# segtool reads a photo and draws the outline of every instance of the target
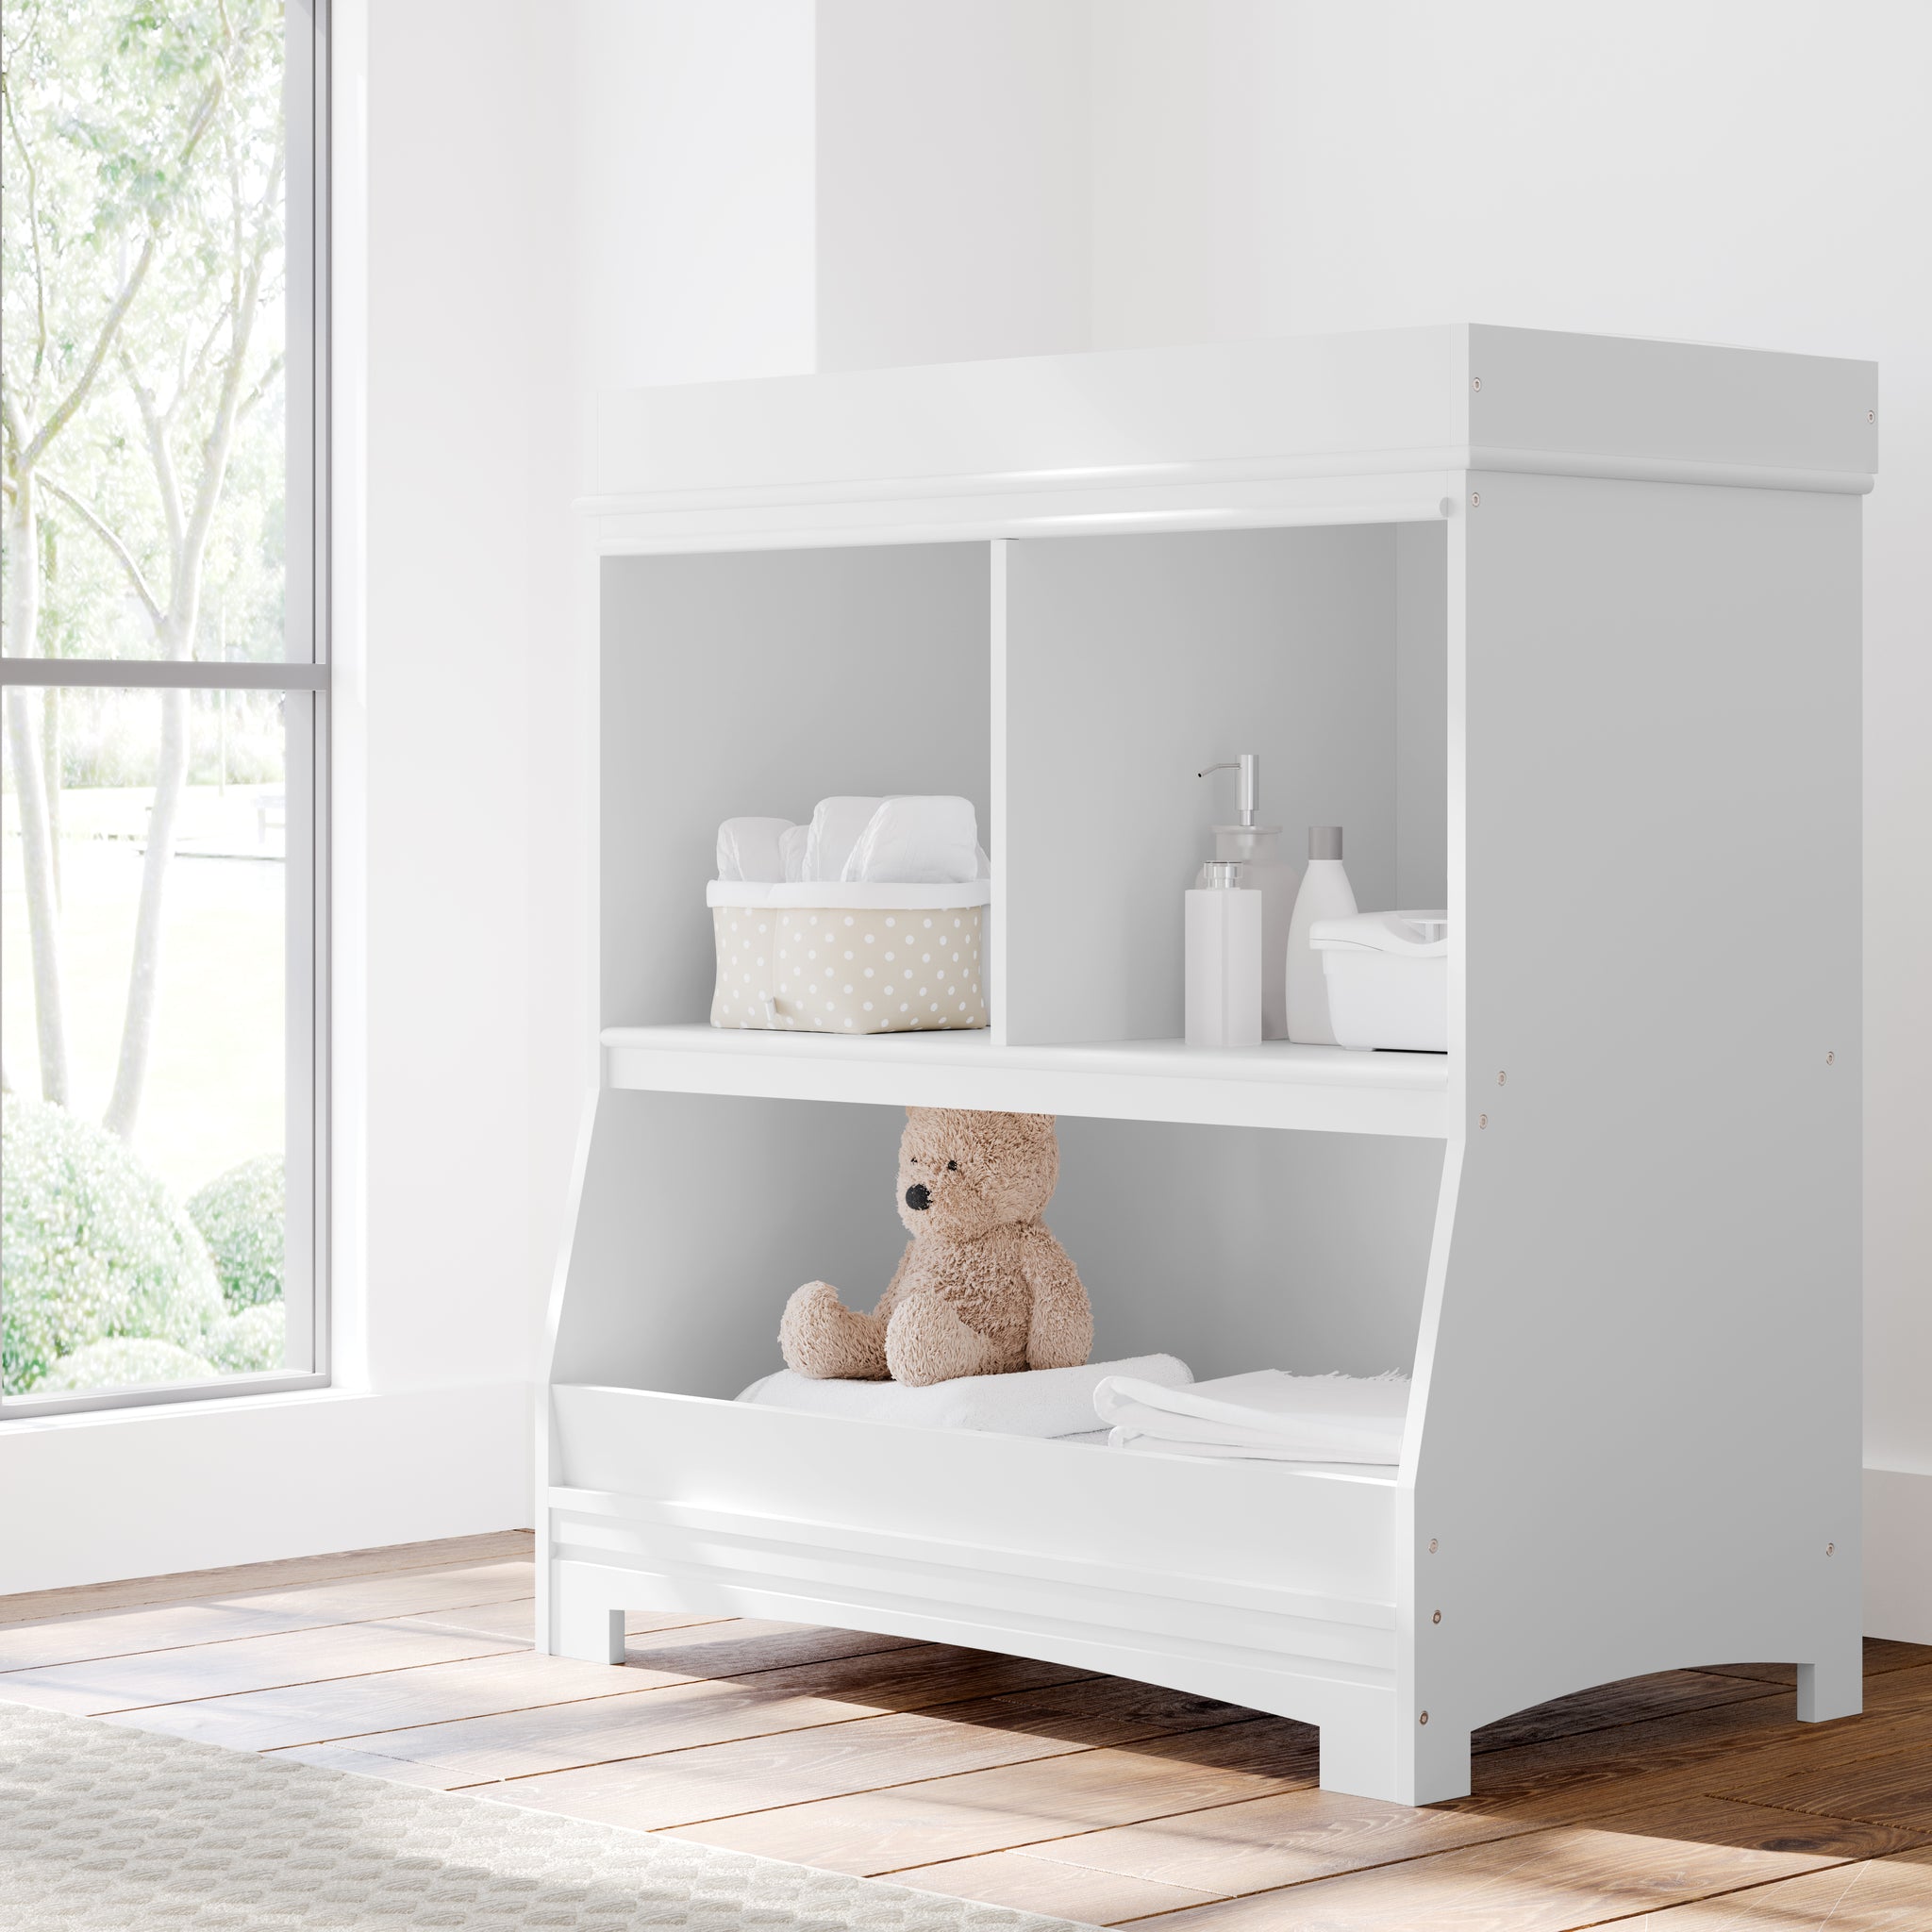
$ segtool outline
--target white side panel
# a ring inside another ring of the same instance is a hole
[[[1249,750],[1260,754],[1261,823],[1282,825],[1281,857],[1299,873],[1310,824],[1342,824],[1350,874],[1362,906],[1388,906],[1395,891],[1395,541],[1385,526],[1014,543],[1008,553],[1007,641],[1008,1038],[1014,1043],[1174,1038],[1182,1029],[1182,894],[1211,846],[1210,825],[1235,820],[1230,774],[1195,775],[1202,767]]]
[[[1470,325],[1469,438],[1478,468],[1549,467],[1566,473],[1608,475],[1620,470],[1755,471],[1791,489],[1808,475],[1819,489],[1841,489],[1877,468],[1877,368],[1871,362],[1700,344]]]
[[[1404,1745],[1412,1795],[1441,1798],[1457,1788],[1452,1743],[1475,1724],[1561,1692],[1638,1673],[1747,1657],[1798,1661],[1806,1716],[1857,1707],[1859,1574],[1858,506],[1854,498],[1494,475],[1471,476],[1474,507],[1451,539],[1467,542],[1467,1147],[1435,1338],[1407,1561],[1417,1659]]]

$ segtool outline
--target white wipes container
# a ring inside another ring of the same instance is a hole
[[[1448,1042],[1448,918],[1445,910],[1373,912],[1319,921],[1309,929],[1309,944],[1322,959],[1335,1041],[1347,1048],[1447,1052]]]

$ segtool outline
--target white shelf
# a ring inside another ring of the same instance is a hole
[[[1451,1130],[1449,1067],[1441,1055],[1354,1053],[1342,1049],[1272,1042],[1253,1049],[1191,1050],[1174,1039],[1081,1045],[998,1046],[987,1032],[911,1033],[856,1037],[717,1029],[706,1024],[608,1028],[603,1034],[607,1084],[615,1089],[874,1104],[970,1108],[1164,1122],[1446,1139]]]

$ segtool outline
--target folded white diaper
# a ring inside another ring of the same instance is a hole
[[[838,881],[843,877],[848,859],[882,802],[878,797],[838,796],[822,799],[814,809],[805,848],[804,878],[808,881]]]
[[[948,795],[907,795],[883,798],[839,795],[820,801],[808,826],[774,818],[748,817],[727,820],[719,827],[716,879],[724,883],[960,884],[990,877],[990,863],[977,842],[976,812],[969,800]]]
[[[801,883],[807,878],[806,855],[810,827],[805,825],[791,825],[782,833],[778,841],[782,868],[781,878],[786,883]]]
[[[717,844],[717,878],[729,882],[782,882],[786,876],[781,842],[783,835],[795,829],[789,821],[777,818],[749,817],[727,820],[720,826]]]
[[[1396,1374],[1368,1379],[1340,1375],[1300,1376],[1268,1369],[1176,1388],[1115,1374],[1095,1388],[1094,1411],[1113,1426],[1112,1446],[1128,1450],[1221,1458],[1391,1467],[1399,1463],[1410,1386],[1407,1376]]]
[[[847,883],[965,883],[976,877],[979,858],[974,808],[970,801],[953,795],[892,796],[880,801],[847,858],[841,877]]]
[[[784,1369],[751,1385],[736,1399],[769,1407],[898,1424],[1045,1438],[1091,1437],[1094,1433],[1095,1389],[1104,1379],[1124,1374],[1142,1389],[1182,1385],[1192,1379],[1188,1367],[1174,1357],[1158,1355],[1080,1367],[964,1377],[918,1389],[890,1381],[818,1380]]]

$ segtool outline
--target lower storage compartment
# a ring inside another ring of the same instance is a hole
[[[626,1389],[561,1385],[552,1390],[556,1457],[547,1508],[557,1632],[595,1648],[598,1617],[627,1608],[691,1608],[869,1629],[1087,1666],[1321,1724],[1340,1722],[1394,1690],[1396,1489],[1391,1480],[1131,1457],[1075,1444],[853,1422]]]

